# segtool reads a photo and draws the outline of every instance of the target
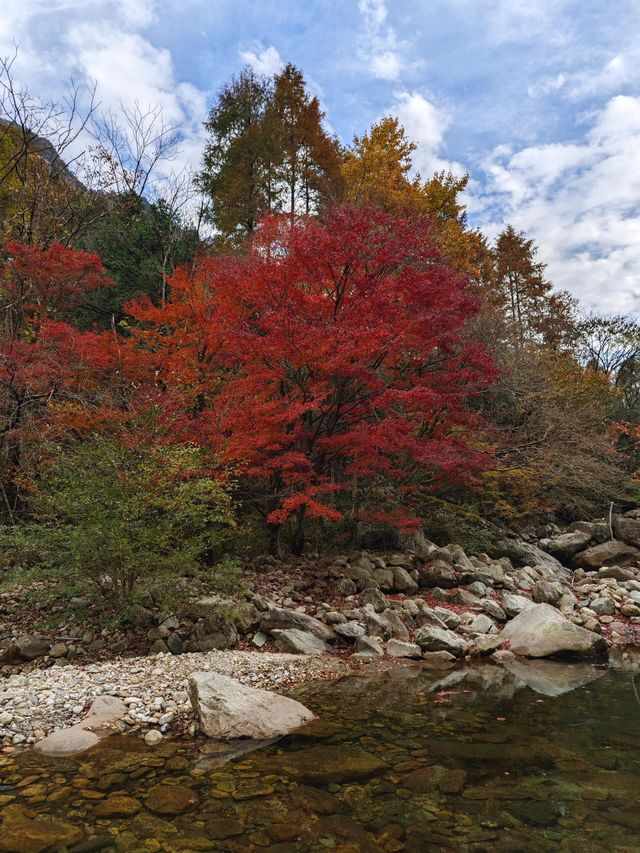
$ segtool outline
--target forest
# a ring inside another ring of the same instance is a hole
[[[240,556],[336,552],[366,540],[392,547],[420,529],[433,541],[484,549],[498,530],[525,531],[552,520],[561,524],[635,506],[640,429],[640,324],[623,316],[592,315],[547,279],[543,248],[508,223],[494,240],[470,224],[464,201],[469,176],[445,172],[420,176],[411,162],[416,147],[394,115],[385,116],[345,146],[327,130],[319,99],[311,94],[301,70],[289,64],[271,78],[246,67],[220,90],[206,122],[207,140],[197,175],[170,172],[181,137],[156,108],[142,106],[102,114],[93,93],[72,89],[65,103],[49,102],[20,87],[7,60],[0,70],[0,559],[4,575],[56,579],[64,590],[89,589],[109,606],[122,607],[145,588],[170,586],[176,574],[214,570],[228,583]]]

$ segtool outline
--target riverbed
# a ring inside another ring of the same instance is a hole
[[[0,801],[4,821],[1,851],[170,851],[354,851],[623,851],[640,850],[640,677],[630,668],[517,660],[508,665],[467,665],[444,672],[429,670],[420,665],[391,665],[386,672],[309,685],[290,692],[318,714],[319,720],[302,731],[273,743],[258,745],[245,741],[222,745],[199,737],[175,737],[150,748],[138,737],[110,736],[92,751],[74,758],[49,758],[27,750],[0,759]],[[24,838],[37,838],[28,848]]]

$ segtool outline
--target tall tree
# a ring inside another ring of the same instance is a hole
[[[366,491],[359,484],[381,477],[407,487],[418,470],[431,482],[461,478],[484,461],[472,445],[475,420],[468,406],[469,398],[491,378],[492,367],[480,347],[463,339],[464,324],[475,307],[462,278],[441,264],[433,264],[435,251],[427,223],[362,209],[337,208],[325,225],[306,219],[290,227],[289,217],[259,229],[252,253],[246,258],[204,260],[193,272],[179,271],[171,285],[172,298],[163,310],[144,303],[130,307],[140,325],[132,339],[150,360],[150,373],[167,388],[178,389],[191,409],[193,437],[210,444],[219,457],[243,470],[248,493],[267,520],[275,547],[279,528],[290,519],[294,526],[293,549],[303,549],[305,518],[339,519],[342,513],[334,498],[338,492],[356,496],[360,511],[366,513]],[[409,526],[417,521],[406,509],[393,518],[397,524]]]

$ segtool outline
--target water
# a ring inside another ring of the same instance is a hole
[[[4,820],[0,851],[84,850],[153,851],[341,851],[582,851],[640,851],[640,676],[590,665],[521,661],[509,671],[493,664],[436,672],[415,666],[395,667],[379,677],[350,677],[340,682],[310,686],[294,694],[320,715],[320,720],[302,733],[242,754],[248,742],[224,746],[201,739],[173,739],[151,749],[136,737],[109,738],[93,751],[73,759],[50,759],[28,751],[0,761],[0,799]],[[227,761],[230,748],[238,753]]]

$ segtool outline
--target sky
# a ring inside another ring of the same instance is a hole
[[[270,75],[290,61],[302,69],[311,92],[320,98],[328,127],[346,144],[385,114],[396,114],[418,147],[413,162],[424,178],[443,168],[471,176],[466,198],[471,223],[492,238],[509,222],[535,240],[553,284],[578,296],[585,310],[640,315],[640,0],[303,0],[0,0],[0,56],[19,51],[13,70],[19,81],[40,97],[59,97],[68,78],[94,80],[102,106],[161,105],[167,120],[181,126],[184,138],[177,166],[198,167],[205,137],[202,124],[220,86],[247,63]]]

